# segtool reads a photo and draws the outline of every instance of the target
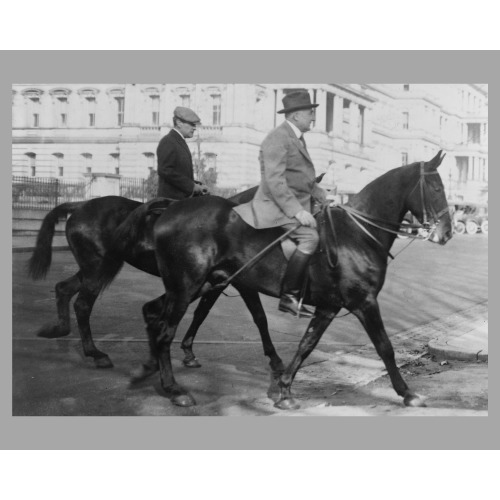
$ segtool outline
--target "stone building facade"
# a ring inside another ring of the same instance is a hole
[[[278,114],[284,94],[299,88],[307,88],[314,102],[319,103],[313,128],[306,136],[308,148],[318,173],[326,173],[322,185],[344,200],[383,172],[402,164],[429,158],[442,148],[448,153],[441,172],[452,197],[474,201],[487,199],[488,163],[487,140],[487,88],[478,85],[344,84],[88,84],[17,84],[12,88],[12,174],[21,176],[78,178],[84,175],[102,175],[146,178],[156,167],[156,148],[160,139],[171,128],[173,109],[179,105],[191,107],[201,117],[202,123],[195,138],[189,141],[194,158],[204,158],[207,166],[216,168],[219,187],[244,189],[260,181],[259,147],[266,134],[285,118]]]

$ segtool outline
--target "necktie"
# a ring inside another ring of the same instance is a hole
[[[306,143],[303,135],[300,136],[300,141],[301,141],[305,149],[307,150]]]

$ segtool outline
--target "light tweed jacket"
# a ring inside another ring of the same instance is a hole
[[[261,183],[252,201],[234,208],[245,222],[256,228],[266,228],[280,226],[297,221],[293,216],[303,209],[311,213],[313,200],[324,202],[326,198],[326,192],[318,186],[315,180],[316,176],[314,166],[306,149],[286,121],[270,132],[263,142],[260,150],[259,159],[261,167]]]

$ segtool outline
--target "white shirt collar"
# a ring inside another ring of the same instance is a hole
[[[181,132],[180,132],[174,127],[173,126],[173,130],[175,130],[186,143],[186,140],[184,136],[183,136]]]
[[[291,126],[291,127],[298,139],[302,136],[302,132],[291,122],[288,120],[285,121]]]

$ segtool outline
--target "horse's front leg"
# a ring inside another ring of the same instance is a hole
[[[386,332],[381,316],[377,300],[373,299],[367,301],[358,308],[352,311],[358,318],[363,325],[374,345],[377,352],[381,358],[385,365],[396,393],[404,398],[404,404],[407,406],[425,406],[425,398],[411,391],[401,375],[395,361],[394,350]]]
[[[293,399],[291,392],[291,386],[296,374],[303,362],[312,351],[319,341],[323,333],[335,317],[340,308],[328,309],[316,308],[315,314],[311,320],[305,333],[299,344],[298,350],[278,382],[280,389],[280,395],[279,399],[274,406],[283,409],[296,409],[301,406]]]

